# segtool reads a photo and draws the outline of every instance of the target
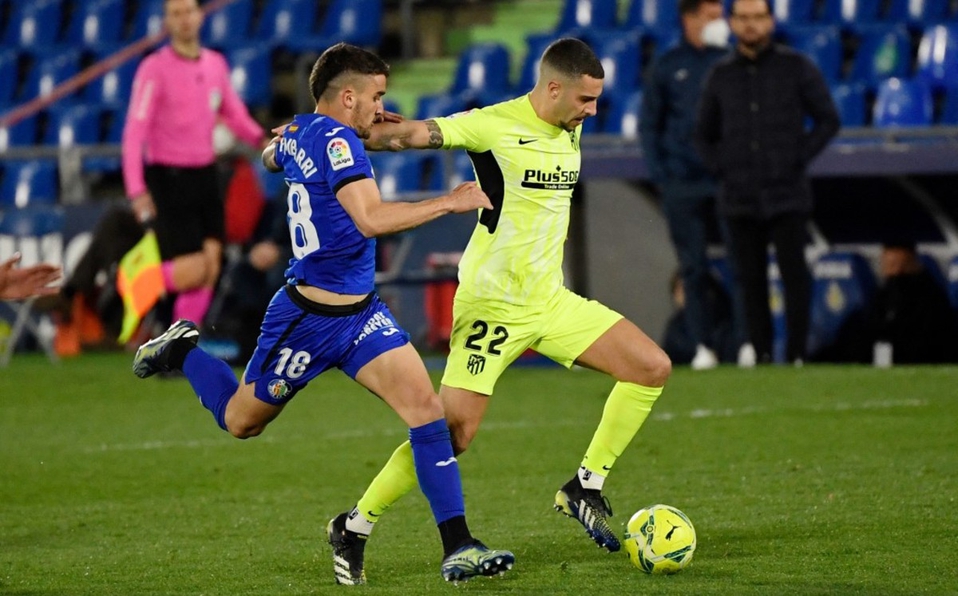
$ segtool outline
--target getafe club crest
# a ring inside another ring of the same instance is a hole
[[[285,379],[273,379],[268,385],[267,390],[270,396],[274,399],[279,400],[285,398],[291,391],[291,387]]]

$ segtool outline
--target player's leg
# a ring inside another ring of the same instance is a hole
[[[540,352],[568,366],[575,363],[610,374],[618,381],[607,399],[600,422],[576,475],[556,493],[556,509],[578,520],[597,544],[612,551],[620,550],[620,542],[605,520],[612,512],[607,500],[601,494],[605,479],[617,459],[645,421],[671,370],[671,363],[663,351],[635,325],[610,309],[594,301],[588,301],[570,292],[563,292],[552,306],[549,329],[536,347]]]

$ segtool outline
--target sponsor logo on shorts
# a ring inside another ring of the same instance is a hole
[[[382,335],[387,336],[392,335],[400,331],[392,320],[379,311],[374,314],[367,322],[364,326],[362,331],[354,341],[354,345],[358,345],[362,341],[375,332],[382,329],[386,330]]]
[[[327,145],[327,155],[333,170],[339,170],[354,164],[354,161],[350,147],[346,140],[340,137],[338,137],[329,141]]]
[[[471,354],[467,362],[467,368],[472,375],[477,375],[483,372],[486,360],[484,356],[475,354]]]
[[[283,399],[290,393],[292,388],[285,379],[274,379],[268,384],[267,389],[269,395],[274,399]]]

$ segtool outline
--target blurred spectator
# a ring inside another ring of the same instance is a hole
[[[955,362],[958,358],[958,321],[950,305],[945,289],[922,264],[913,244],[898,243],[885,245],[882,250],[879,267],[883,282],[875,301],[874,330],[876,342],[891,344],[887,365],[892,362],[899,364]]]
[[[799,365],[806,357],[812,279],[803,253],[813,201],[806,173],[809,162],[824,148],[839,128],[839,117],[821,72],[806,56],[771,42],[774,23],[767,0],[735,0],[732,6],[731,29],[737,40],[735,51],[717,63],[708,78],[702,96],[695,138],[702,159],[720,180],[719,211],[727,220],[730,234],[730,249],[741,284],[749,337],[761,362],[772,361],[772,320],[769,303],[767,250],[770,242],[774,247],[784,286],[787,335],[786,358]]]
[[[242,140],[251,145],[265,145],[264,131],[251,117],[230,83],[230,72],[223,55],[200,46],[200,29],[204,17],[196,0],[165,0],[164,5],[164,22],[172,43],[144,59],[138,68],[123,136],[123,171],[127,194],[131,199],[135,215],[142,222],[150,221],[156,233],[163,262],[162,270],[166,291],[178,294],[173,305],[173,319],[185,318],[201,323],[209,307],[220,271],[224,230],[223,201],[217,180],[213,142],[215,123],[220,119]]]
[[[657,188],[679,262],[685,301],[683,320],[694,351],[693,358],[678,360],[666,349],[675,362],[690,362],[695,370],[714,368],[719,362],[718,347],[710,341],[713,325],[708,306],[709,265],[707,250],[709,224],[716,219],[714,195],[716,190],[714,179],[693,149],[693,131],[703,80],[713,65],[727,53],[729,27],[723,17],[723,6],[721,0],[678,0],[683,35],[681,42],[654,61],[647,72],[640,122],[641,136],[645,159],[652,181]],[[728,236],[721,221],[723,236]]]
[[[736,362],[739,345],[734,332],[731,302],[727,294],[716,279],[706,271],[704,301],[710,323],[705,338],[714,351],[717,360],[723,362]],[[677,271],[671,279],[671,292],[674,310],[667,324],[662,343],[663,348],[674,364],[693,364],[700,344],[698,337],[692,334],[687,297],[684,287],[684,278]]]

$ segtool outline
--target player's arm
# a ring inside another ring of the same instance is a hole
[[[374,124],[370,137],[364,140],[364,145],[368,150],[387,151],[399,151],[407,149],[438,149],[443,147],[444,141],[443,133],[435,120],[413,120],[398,122],[382,122]]]
[[[474,182],[462,183],[446,195],[419,202],[383,202],[376,182],[370,178],[363,178],[345,184],[336,193],[337,198],[345,210],[350,216],[363,236],[369,238],[397,232],[416,227],[446,214],[474,211],[479,208],[492,209],[492,204],[488,198]]]
[[[262,163],[267,170],[274,173],[282,171],[284,169],[276,162],[276,148],[281,138],[280,136],[275,136],[262,152]]]

